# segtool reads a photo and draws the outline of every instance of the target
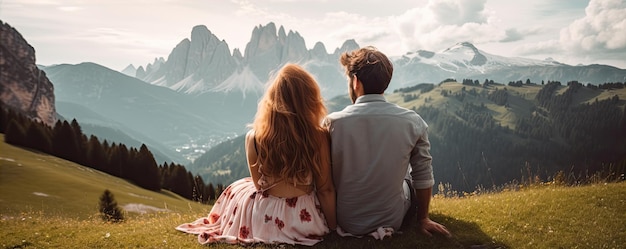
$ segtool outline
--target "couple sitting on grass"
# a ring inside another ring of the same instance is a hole
[[[428,236],[433,233],[450,234],[444,226],[429,219],[428,212],[432,188],[434,184],[426,122],[415,112],[387,102],[383,95],[392,77],[393,67],[390,61],[384,54],[371,46],[342,54],[340,60],[348,77],[349,94],[353,104],[340,111],[327,115],[317,82],[310,74],[297,65],[288,64],[280,70],[259,103],[256,117],[245,139],[246,156],[251,177],[238,180],[227,187],[216,201],[209,215],[193,222],[180,225],[177,230],[198,235],[199,243],[219,242],[249,244],[253,243],[314,245],[333,229],[341,236],[359,236],[370,235],[380,240],[412,222],[417,222],[420,231]]]

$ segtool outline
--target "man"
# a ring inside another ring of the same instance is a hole
[[[357,236],[369,234],[374,235],[378,231],[399,230],[406,216],[407,222],[414,221],[416,214],[420,232],[430,236],[435,232],[449,236],[450,234],[444,226],[429,219],[428,212],[434,182],[431,163],[430,146],[427,134],[427,123],[415,112],[388,102],[383,95],[391,80],[393,71],[392,63],[384,54],[372,47],[367,47],[342,54],[340,61],[344,68],[349,81],[349,94],[353,104],[340,111],[329,114],[325,120],[325,126],[330,130],[333,175],[337,201],[337,220],[340,233],[346,232]]]

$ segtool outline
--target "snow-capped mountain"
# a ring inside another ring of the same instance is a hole
[[[468,42],[461,42],[439,53],[433,53],[422,50],[415,53],[407,54],[406,57],[411,59],[411,61],[417,61],[424,64],[435,65],[445,71],[457,73],[465,71],[470,72],[477,72],[484,73],[500,69],[504,67],[525,66],[548,66],[554,64],[548,62],[530,59],[520,58],[511,58],[494,55],[485,52],[478,49],[472,44]]]
[[[448,78],[459,79],[476,79],[483,80],[487,78],[502,83],[529,79],[533,82],[550,81],[560,81],[564,83],[575,80],[580,82],[597,84],[601,83],[623,81],[626,76],[626,70],[604,65],[572,66],[557,62],[552,59],[541,60],[513,57],[505,57],[491,54],[477,48],[469,42],[461,42],[440,52],[434,52],[423,50],[408,53],[402,56],[391,58],[395,67],[392,85],[396,87],[408,86],[420,83],[436,83]]]
[[[322,42],[317,42],[311,50],[306,48],[304,38],[296,31],[287,31],[282,25],[277,29],[274,23],[254,27],[243,54],[236,48],[231,55],[228,44],[209,31],[206,26],[200,25],[193,28],[190,39],[185,38],[173,49],[167,59],[159,58],[145,67],[141,66],[136,70],[136,77],[152,84],[167,87],[177,91],[189,94],[201,94],[211,92],[241,92],[243,96],[252,93],[258,96],[271,75],[286,63],[298,63],[313,74],[322,88],[322,93],[327,99],[346,93],[345,77],[338,61],[340,53],[361,47],[353,40],[348,40],[330,55]],[[390,89],[403,87],[421,83],[436,83],[448,78],[461,79],[490,79],[502,83],[529,79],[533,82],[550,81],[566,82],[576,80],[585,83],[597,84],[607,82],[623,81],[626,77],[626,70],[604,65],[572,66],[557,62],[551,59],[539,60],[498,56],[479,49],[469,42],[460,42],[442,51],[436,52],[421,50],[390,58],[394,65],[394,74]]]

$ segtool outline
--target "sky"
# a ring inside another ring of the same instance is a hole
[[[349,39],[353,39],[361,46],[374,46],[389,56],[398,56],[419,50],[440,52],[460,42],[471,42],[480,50],[495,55],[543,60],[549,58],[571,65],[604,64],[626,69],[626,0],[526,0],[522,1],[486,0],[272,0],[0,0],[0,20],[14,27],[35,48],[37,64],[48,65],[65,63],[74,64],[91,61],[118,71],[131,64],[137,67],[146,65],[158,57],[166,58],[179,41],[190,37],[192,28],[197,25],[204,25],[221,40],[225,40],[231,50],[237,48],[243,53],[254,28],[271,22],[300,34],[310,50],[318,42],[323,42],[329,54]]]

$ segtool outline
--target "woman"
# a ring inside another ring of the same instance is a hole
[[[328,132],[321,127],[321,122],[327,113],[317,83],[309,73],[297,65],[287,64],[280,70],[258,105],[258,110],[250,131],[246,134],[245,145],[247,161],[251,177],[238,180],[226,188],[217,200],[208,217],[202,218],[191,223],[179,225],[176,229],[185,232],[197,234],[199,242],[203,244],[212,242],[241,243],[264,243],[275,244],[279,243],[313,245],[332,229],[336,229],[335,195],[330,166],[330,142]]]

